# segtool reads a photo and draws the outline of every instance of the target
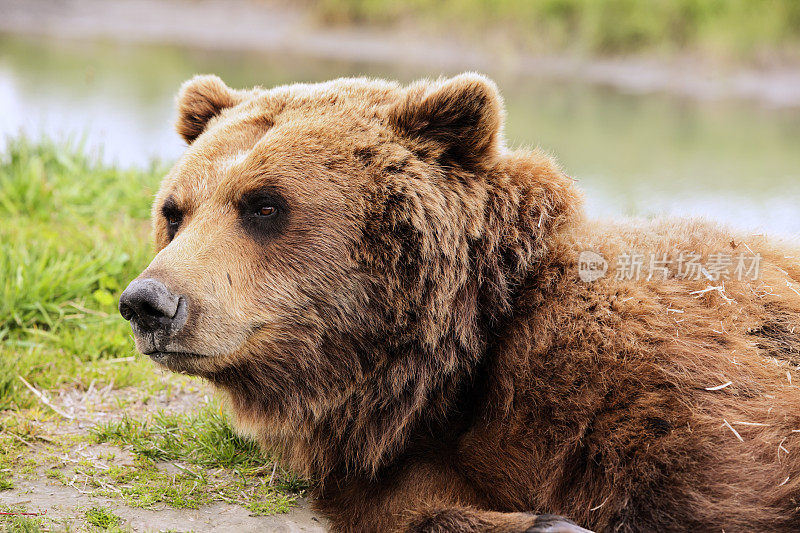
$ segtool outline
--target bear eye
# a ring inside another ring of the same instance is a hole
[[[162,214],[166,220],[169,239],[172,240],[177,232],[183,219],[183,214],[177,206],[173,198],[170,197],[165,203],[162,208]]]
[[[274,206],[270,205],[264,205],[257,211],[256,215],[262,218],[274,218],[278,213],[278,208]]]
[[[291,210],[285,198],[280,191],[273,187],[266,187],[261,189],[245,192],[237,203],[241,222],[250,235],[259,241],[264,242],[280,234],[286,227]]]
[[[167,224],[167,229],[168,235],[170,240],[174,239],[182,221],[183,215],[178,211],[169,211],[164,214]]]

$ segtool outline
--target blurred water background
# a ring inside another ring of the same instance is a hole
[[[698,98],[667,89],[635,91],[578,77],[542,75],[534,68],[524,69],[489,53],[490,61],[475,61],[474,67],[493,76],[502,90],[507,108],[506,135],[511,146],[540,146],[557,156],[568,174],[577,179],[586,192],[587,210],[596,217],[669,214],[706,216],[742,229],[791,236],[800,235],[800,106],[727,96]],[[468,57],[462,61],[391,61],[391,55],[347,53],[347,46],[335,54],[314,52],[327,47],[281,47],[214,46],[214,21],[209,21],[208,38],[199,47],[189,42],[159,42],[158,37],[116,39],[70,26],[75,31],[19,30],[0,32],[0,136],[14,136],[24,131],[28,136],[81,139],[89,149],[101,152],[104,159],[125,166],[146,166],[154,159],[168,162],[177,158],[185,146],[173,130],[173,97],[181,82],[197,73],[217,73],[232,87],[266,86],[360,75],[410,80],[420,77],[453,74],[472,66]],[[366,20],[372,43],[379,42],[386,26]],[[323,19],[336,17],[337,4],[326,2]],[[17,17],[27,8],[5,3],[6,8]],[[628,76],[637,81],[637,70],[628,68]],[[343,43],[350,37],[346,27],[341,29]],[[359,16],[345,13],[348,20]]]

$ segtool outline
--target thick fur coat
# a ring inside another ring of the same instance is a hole
[[[312,478],[314,503],[336,531],[577,531],[562,515],[584,527],[600,531],[800,531],[800,285],[800,250],[758,236],[737,234],[701,221],[602,223],[584,220],[578,187],[540,150],[508,150],[502,139],[503,106],[493,82],[468,73],[448,80],[418,82],[408,86],[367,79],[343,79],[321,84],[234,91],[212,75],[187,81],[178,96],[178,130],[190,145],[163,183],[152,210],[158,255],[140,278],[161,282],[186,309],[185,322],[160,331],[142,327],[139,314],[130,311],[138,348],[166,367],[203,376],[226,394],[239,429],[280,453],[288,466]],[[631,251],[677,257],[683,252],[760,256],[759,272],[742,280],[718,278],[704,270],[699,280],[681,277],[673,264],[657,279],[619,277],[612,265]],[[579,276],[584,251],[602,255],[612,266],[606,276],[588,283]]]

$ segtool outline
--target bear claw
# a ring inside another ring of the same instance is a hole
[[[534,525],[527,529],[525,533],[592,533],[592,532],[579,526],[573,522],[561,516],[546,514],[536,516]]]

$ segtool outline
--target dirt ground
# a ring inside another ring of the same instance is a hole
[[[196,509],[176,509],[162,504],[154,509],[131,507],[118,498],[109,497],[79,476],[59,480],[45,474],[54,467],[52,460],[43,460],[31,471],[14,473],[14,489],[0,491],[0,507],[24,508],[26,512],[37,513],[46,518],[45,527],[53,531],[86,531],[85,509],[102,506],[122,519],[122,531],[149,532],[164,531],[227,532],[325,532],[325,520],[312,512],[306,498],[299,498],[288,513],[265,516],[254,516],[241,505],[219,501]],[[168,414],[192,413],[211,400],[212,391],[200,381],[179,376],[159,375],[154,371],[155,377],[166,385],[155,393],[133,388],[121,389],[89,387],[87,391],[73,390],[62,391],[48,400],[55,408],[71,418],[57,417],[36,421],[38,441],[26,443],[25,457],[36,459],[54,453],[46,450],[49,439],[73,437],[75,444],[59,450],[56,460],[65,465],[86,464],[105,469],[111,466],[133,466],[134,456],[128,449],[106,443],[95,443],[85,438],[98,423],[116,421],[125,416],[141,419],[159,411]],[[169,463],[157,463],[160,470],[177,472],[182,466]],[[114,487],[102,487],[114,491]]]
[[[286,514],[254,517],[245,509],[237,505],[219,502],[196,510],[166,508],[158,510],[151,510],[128,507],[114,499],[94,496],[80,492],[79,488],[66,487],[55,481],[40,479],[31,481],[20,481],[13,490],[0,492],[0,505],[23,506],[30,511],[44,513],[47,518],[56,520],[55,529],[80,529],[84,509],[99,505],[104,506],[123,519],[123,528],[137,532],[174,531],[219,532],[274,532],[285,533],[308,532],[325,532],[324,523],[308,509],[306,500],[300,500],[298,507]]]

